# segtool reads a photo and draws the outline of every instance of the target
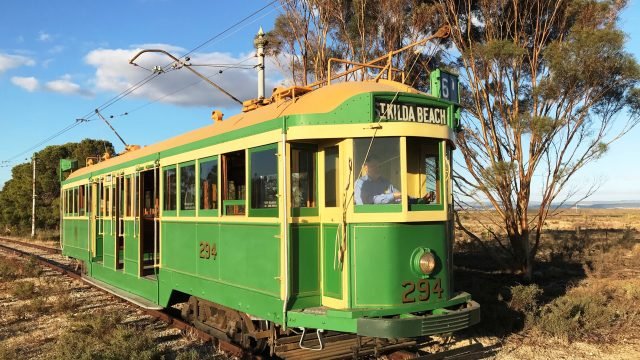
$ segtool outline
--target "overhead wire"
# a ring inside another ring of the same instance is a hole
[[[145,85],[159,76],[161,72],[153,72],[133,85],[113,97],[95,109],[89,112],[61,130],[21,152],[3,161],[2,164],[8,164],[13,160],[35,149],[57,137],[67,132],[82,123],[90,121],[96,114],[96,110],[103,111]],[[221,37],[236,27],[242,24],[280,0],[273,0],[264,6],[248,15],[192,49],[181,56],[184,58],[205,46],[219,39],[226,39]],[[169,63],[161,68],[166,71],[170,69],[173,63]],[[266,16],[266,14],[251,22],[252,23]],[[229,36],[240,30],[239,29],[227,35]],[[194,86],[197,82],[186,87]]]

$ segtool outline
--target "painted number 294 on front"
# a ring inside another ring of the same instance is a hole
[[[435,280],[432,287],[428,279],[420,279],[418,282],[406,281],[401,284],[404,289],[402,296],[402,303],[412,303],[418,301],[428,301],[432,294],[437,294],[438,298],[441,299],[443,291],[441,284],[441,279],[439,278]]]

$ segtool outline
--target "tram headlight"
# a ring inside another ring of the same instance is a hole
[[[421,247],[414,250],[411,257],[411,266],[414,273],[419,276],[423,276],[432,274],[435,270],[437,266],[437,259],[435,254],[428,248]]]
[[[434,255],[430,252],[427,252],[423,253],[419,260],[419,267],[421,272],[426,275],[431,274],[434,270],[436,266],[436,260]]]

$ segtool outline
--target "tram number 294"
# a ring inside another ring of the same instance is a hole
[[[437,278],[432,287],[428,279],[420,279],[418,282],[406,281],[401,284],[404,289],[402,296],[402,303],[413,303],[417,301],[428,301],[432,294],[437,294],[438,298],[441,299],[443,291],[441,284],[441,279]],[[415,293],[417,288],[417,295]]]
[[[217,256],[217,248],[215,243],[214,242],[210,243],[206,241],[201,241],[199,244],[199,257],[202,259],[208,259],[212,258],[215,260]]]

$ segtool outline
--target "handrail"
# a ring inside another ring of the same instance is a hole
[[[407,45],[397,50],[391,51],[384,55],[364,63],[359,63],[351,61],[334,58],[330,58],[328,62],[328,75],[327,79],[317,81],[307,86],[310,87],[321,87],[325,83],[325,85],[330,85],[332,80],[345,76],[368,67],[387,69],[387,78],[391,79],[394,71],[400,71],[391,66],[393,57],[394,56],[411,48],[422,45],[434,39],[441,38],[445,38],[449,36],[451,31],[449,25],[445,25],[440,28],[432,35],[426,38]],[[337,61],[349,64],[356,65],[354,68],[331,76],[331,61]],[[384,60],[388,60],[386,66],[374,65],[377,63]],[[375,78],[378,79],[380,74]]]

